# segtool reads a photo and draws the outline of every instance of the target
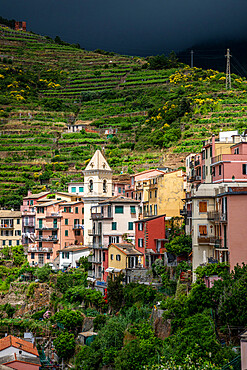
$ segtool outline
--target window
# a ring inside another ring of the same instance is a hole
[[[111,260],[115,259],[114,258],[113,254],[111,254],[110,257]]]
[[[62,257],[64,260],[64,252],[62,252]]]
[[[39,242],[39,249],[42,249],[42,242]]]
[[[242,167],[242,172],[245,176],[247,173],[247,164],[243,164]]]
[[[138,246],[139,248],[143,248],[143,240],[144,239],[140,238],[138,240]]]
[[[65,219],[65,225],[68,225],[68,219]]]
[[[75,236],[80,236],[80,230],[75,230]]]
[[[203,150],[202,153],[202,159],[205,159],[205,150]]]
[[[107,191],[107,184],[106,180],[103,180],[103,193],[106,193]]]
[[[239,147],[238,147],[234,149],[234,154],[239,154]]]
[[[89,182],[89,192],[93,192],[93,181],[92,178]]]
[[[68,230],[65,230],[65,235],[67,238],[68,234]]]
[[[20,219],[17,219],[17,224],[20,224]]]
[[[118,214],[123,214],[124,213],[123,206],[115,206],[115,213]]]
[[[141,231],[143,230],[143,223],[141,222],[139,223],[138,224],[138,230]]]
[[[102,256],[103,262],[105,262],[105,253],[104,251]]]
[[[18,239],[16,242],[17,247],[18,246],[20,245],[20,241]]]
[[[130,213],[132,214],[136,214],[136,210],[135,206],[130,206]]]
[[[84,214],[84,206],[82,209],[82,214]]]
[[[84,192],[84,187],[79,187],[79,191],[80,193]]]
[[[133,192],[131,192],[131,193],[131,197],[133,200],[134,196]]]
[[[200,236],[204,236],[207,235],[207,226],[205,225],[199,225],[199,232]]]
[[[30,205],[33,205],[33,200],[31,200],[30,203]]]
[[[150,216],[152,216],[152,205],[150,205]]]
[[[150,200],[152,197],[152,192],[150,190]]]
[[[118,187],[118,193],[121,193],[121,189],[122,191],[121,187]]]
[[[15,230],[15,236],[21,236],[21,231],[19,230]]]
[[[117,254],[119,255],[116,255],[116,260],[119,261],[121,260],[121,255]]]
[[[34,259],[35,257],[35,253],[31,253],[31,259]]]
[[[69,252],[66,252],[65,254],[65,258],[69,259]]]
[[[202,178],[204,181],[205,177],[205,165],[203,165],[202,168]]]
[[[27,205],[29,205],[29,201],[27,201]]]
[[[78,207],[75,207],[75,213],[78,214]]]
[[[199,203],[199,213],[203,213],[207,212],[207,202],[206,201],[202,201],[200,202]]]
[[[9,240],[9,246],[12,246],[12,240]]]
[[[208,150],[206,148],[205,152],[206,156],[206,160],[208,157]]]
[[[128,230],[133,230],[133,222],[128,222]]]
[[[157,198],[157,190],[155,190],[155,198]]]
[[[210,157],[212,157],[212,145],[210,148]]]
[[[157,215],[157,205],[155,203],[154,208],[154,215]]]
[[[110,236],[109,239],[109,244],[115,243],[119,243],[119,236]]]
[[[50,253],[47,253],[47,259],[50,259]]]
[[[4,240],[2,240],[2,246],[5,246],[6,241]]]
[[[112,230],[117,230],[117,222],[112,222]]]
[[[71,187],[71,191],[72,193],[76,193],[76,187]]]
[[[219,165],[219,176],[221,176],[221,165]]]
[[[126,193],[126,197],[129,197],[129,193]]]

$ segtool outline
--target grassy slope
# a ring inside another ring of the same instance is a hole
[[[118,55],[103,55],[57,44],[41,36],[11,30],[6,27],[0,27],[0,41],[1,55],[6,56],[0,65],[0,123],[1,127],[0,148],[1,165],[0,170],[0,199],[10,188],[14,191],[22,188],[24,193],[26,188],[32,186],[37,190],[41,189],[40,178],[50,177],[50,187],[56,189],[63,189],[67,180],[81,179],[81,174],[78,170],[84,168],[93,151],[99,146],[104,146],[110,164],[116,172],[138,170],[165,165],[176,167],[184,165],[184,153],[200,149],[201,141],[222,129],[245,128],[247,97],[245,92],[246,82],[233,75],[233,90],[226,92],[224,74],[209,70],[183,68],[156,71],[142,68],[144,61],[136,57],[132,58]],[[95,133],[73,134],[66,133],[66,123],[81,120],[90,125]],[[105,134],[105,128],[117,128],[117,138],[109,139]],[[12,64],[8,63],[12,57]]]

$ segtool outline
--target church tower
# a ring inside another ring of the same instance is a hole
[[[84,204],[84,244],[89,246],[92,242],[92,236],[89,235],[89,230],[92,230],[91,207],[108,198],[112,197],[112,171],[106,159],[100,150],[96,150],[96,151],[88,164],[86,168],[83,172],[84,176],[84,198],[83,196]]]

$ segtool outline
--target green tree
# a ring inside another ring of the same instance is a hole
[[[40,282],[45,282],[49,281],[50,275],[52,271],[52,268],[48,265],[50,264],[46,264],[40,268],[37,268],[35,272],[35,275]]]
[[[67,332],[62,332],[54,339],[54,343],[57,354],[58,355],[60,359],[68,359],[73,356],[75,349],[75,342],[74,335]]]
[[[122,307],[123,303],[123,298],[124,298],[122,281],[123,279],[123,275],[121,274],[113,280],[109,280],[108,282],[107,295],[108,302],[110,307],[115,311],[117,311]]]

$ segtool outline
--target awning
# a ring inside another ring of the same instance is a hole
[[[114,268],[113,272],[115,273],[116,272],[121,272],[123,270],[115,268]]]
[[[96,280],[96,279],[89,277],[87,279],[88,281],[95,282]]]
[[[63,261],[62,266],[67,267],[71,265],[71,263],[65,262],[64,263]]]
[[[112,273],[114,269],[115,268],[109,267],[104,271],[106,272],[110,273],[108,272]]]

